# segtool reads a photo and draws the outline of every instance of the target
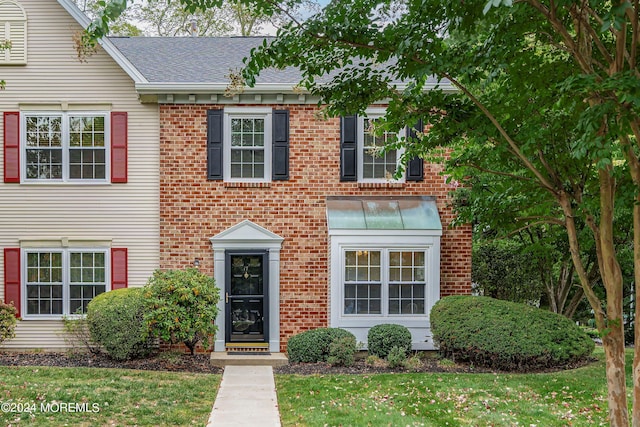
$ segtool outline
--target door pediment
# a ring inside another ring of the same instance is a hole
[[[279,248],[284,239],[268,230],[248,220],[245,220],[210,238],[211,243],[215,247],[237,248],[247,245],[250,247],[275,247]]]

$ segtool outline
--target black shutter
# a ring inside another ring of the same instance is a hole
[[[424,177],[423,165],[423,161],[420,157],[416,157],[408,161],[406,168],[406,181],[422,181]],[[423,121],[419,120],[414,126],[408,129],[408,135],[409,139],[413,139],[417,137],[416,131],[423,132]]]
[[[357,181],[357,118],[356,114],[351,116],[345,116],[341,117],[340,156],[340,181]]]
[[[272,159],[272,180],[285,180],[289,179],[289,110],[277,110],[273,109],[273,144]]]
[[[207,179],[212,180],[223,180],[223,110],[220,109],[216,110],[207,110]]]

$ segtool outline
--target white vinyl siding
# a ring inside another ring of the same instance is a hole
[[[10,49],[0,51],[0,65],[19,65],[27,63],[27,17],[25,12],[18,2],[11,0],[0,0],[0,42],[8,41],[11,45]]]
[[[111,248],[128,248],[128,282],[130,287],[143,286],[159,264],[159,114],[157,104],[142,104],[139,100],[132,80],[101,48],[83,64],[78,60],[71,36],[82,28],[55,0],[30,0],[21,2],[28,18],[29,63],[25,66],[0,68],[7,85],[0,98],[1,111],[39,112],[128,112],[128,182],[123,184],[102,183],[98,185],[82,183],[12,184],[0,183],[0,248],[20,247],[24,240],[108,241]],[[17,337],[2,343],[2,349],[20,349],[31,348],[54,349],[67,346],[62,333],[62,322],[58,320],[25,320],[18,322]],[[0,283],[4,283],[4,271],[0,268]],[[0,299],[4,300],[4,287],[0,285]],[[0,150],[0,170],[3,164],[3,150]],[[3,135],[3,123],[0,119],[0,135]],[[3,262],[0,250],[0,267]]]

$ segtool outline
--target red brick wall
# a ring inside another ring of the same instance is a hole
[[[298,105],[283,106],[290,110],[290,180],[275,181],[262,188],[207,180],[206,127],[206,110],[222,107],[215,105],[160,105],[160,138],[160,229],[161,237],[160,268],[181,268],[192,266],[195,258],[200,258],[200,271],[213,275],[213,254],[209,238],[246,219],[259,225],[284,238],[281,254],[281,344],[284,350],[287,339],[293,334],[312,328],[328,326],[329,264],[325,201],[328,195],[372,196],[379,195],[419,195],[436,196],[444,230],[441,242],[441,296],[470,292],[471,258],[471,230],[469,226],[448,228],[453,216],[447,204],[447,193],[451,189],[440,172],[441,166],[425,164],[425,181],[400,184],[364,185],[353,182],[339,182],[339,119],[319,120],[314,117],[316,106]]]

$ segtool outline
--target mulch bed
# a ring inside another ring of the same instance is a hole
[[[174,353],[155,355],[147,358],[122,361],[116,361],[105,355],[68,353],[30,352],[26,353],[12,352],[0,352],[0,366],[38,366],[71,367],[118,368],[126,369],[221,374],[223,369],[210,365],[209,354],[198,354],[194,356]],[[365,359],[361,357],[356,360],[355,364],[349,367],[332,366],[327,363],[298,363],[274,368],[274,374],[294,374],[305,375],[328,374],[350,374],[363,375],[385,373],[400,373],[409,371],[403,368],[390,368],[383,366],[371,366],[365,363]],[[495,371],[458,363],[443,363],[436,357],[432,355],[422,358],[422,365],[410,372],[435,373],[468,373],[495,372]],[[562,368],[571,369],[586,365],[596,359],[593,359]],[[561,370],[556,368],[537,372],[547,372]]]
[[[208,373],[221,373],[223,369],[210,365],[209,354],[198,354],[194,356],[188,355],[154,356],[146,358],[122,361],[117,361],[105,355],[100,355],[69,353],[32,352],[27,353],[7,352],[0,352],[0,366],[36,366],[114,368],[161,371]]]

